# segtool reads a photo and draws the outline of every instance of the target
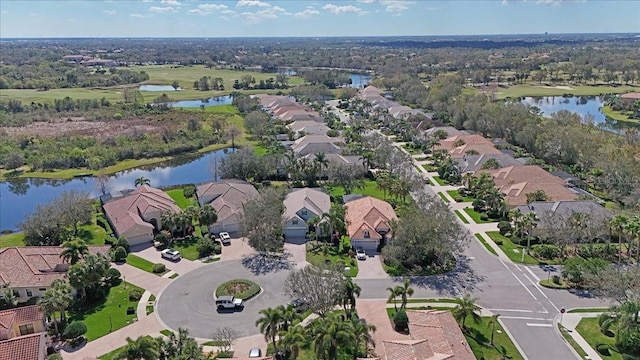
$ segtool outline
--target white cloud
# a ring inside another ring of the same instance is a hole
[[[142,0],[142,2],[146,2],[146,3],[155,1],[153,0]]]
[[[400,0],[380,0],[380,3],[386,7],[386,12],[400,13],[408,9],[408,5],[412,3],[410,1]]]
[[[178,6],[182,4],[179,1],[175,0],[161,0],[161,3],[164,4],[175,6]]]
[[[309,7],[304,10],[293,14],[295,17],[304,18],[309,18],[314,15],[318,15],[320,12],[312,7]]]
[[[176,12],[176,9],[172,7],[168,6],[169,7],[161,7],[153,6],[149,8],[149,10],[150,12],[161,13]]]
[[[357,0],[357,2],[361,3],[370,4],[375,2],[375,0]]]
[[[228,9],[220,11],[221,14],[233,14],[237,13],[233,10]]]
[[[133,13],[129,15],[131,16],[129,17],[140,18],[146,18],[150,16],[146,15],[145,15],[137,13]]]
[[[103,13],[108,15],[112,15],[116,14],[116,10],[104,10]]]
[[[236,5],[238,7],[272,7],[269,3],[258,0],[239,0]]]
[[[358,7],[351,5],[346,5],[340,6],[333,4],[327,4],[323,6],[323,9],[329,11],[329,12],[338,15],[336,14],[349,13],[356,13],[361,15],[366,13],[367,12]]]
[[[199,5],[194,9],[187,11],[192,14],[206,15],[212,12],[213,11],[224,11],[229,8],[228,7],[227,5],[221,4],[203,4]]]

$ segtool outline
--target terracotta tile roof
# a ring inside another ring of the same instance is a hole
[[[449,311],[419,310],[408,310],[407,314],[409,322],[409,331],[412,338],[416,340],[422,339],[426,339],[426,343],[432,356],[424,359],[471,360],[476,360],[457,323]]]
[[[287,194],[284,200],[285,212],[284,216],[286,220],[296,217],[296,213],[303,208],[305,208],[314,213],[320,217],[325,213],[329,212],[331,208],[330,196],[326,193],[318,189],[312,188],[303,188],[299,189],[295,189]]]
[[[384,350],[386,359],[391,360],[427,360],[446,359],[448,358],[434,353],[429,345],[429,340],[425,339],[420,340],[390,340],[383,342]]]
[[[45,356],[44,346],[45,336],[45,332],[27,335],[3,341],[0,341],[0,359],[21,360],[42,360]]]
[[[369,230],[371,238],[380,238],[374,229],[378,226],[389,228],[389,221],[393,219],[397,219],[395,212],[390,204],[386,202],[370,196],[366,196],[346,202],[345,207],[346,211],[345,216],[345,220],[347,227],[347,232],[350,237],[356,237],[359,232],[366,229]]]
[[[565,182],[560,178],[551,174],[540,167],[536,165],[524,165],[522,166],[511,166],[499,169],[491,170],[480,170],[475,173],[476,176],[484,172],[491,175],[497,188],[506,195],[506,201],[508,205],[513,206],[526,204],[526,194],[538,190],[542,190],[550,197],[552,201],[571,200],[578,198],[578,195],[567,188]]]
[[[136,225],[141,225],[146,227],[153,228],[152,224],[148,223],[142,219],[141,214],[153,209],[163,212],[168,211],[179,212],[181,210],[170,196],[160,189],[153,188],[147,185],[142,185],[127,195],[120,198],[116,198],[103,205],[105,213],[111,221],[111,223],[116,229],[118,234],[122,234],[131,228]]]
[[[640,100],[640,92],[633,92],[631,93],[627,93],[620,95],[620,98],[627,99]]]
[[[434,146],[434,150],[446,150],[455,157],[461,157],[465,155],[466,151],[473,150],[477,151],[481,154],[500,154],[501,152],[495,148],[492,141],[477,134],[472,134],[468,135],[462,134],[460,135],[455,135],[439,141],[438,145]],[[456,146],[459,141],[465,142],[463,145]]]
[[[243,204],[259,195],[254,186],[246,182],[237,180],[222,180],[224,181],[211,182],[200,184],[196,186],[196,192],[199,199],[213,199],[208,202],[216,211],[218,216],[218,222],[223,221],[236,213],[238,215],[243,213]]]
[[[450,149],[449,153],[453,159],[457,159],[462,158],[466,156],[468,152],[476,152],[481,155],[499,155],[504,153],[494,147],[493,144],[477,143],[469,143],[471,144],[466,144]]]
[[[319,135],[325,135],[330,130],[324,123],[311,120],[299,120],[287,125],[287,128],[294,132],[302,131],[308,134]]]
[[[64,278],[68,265],[64,263],[60,257],[63,248],[56,246],[30,246],[28,247],[13,247],[0,249],[0,285],[4,286],[9,285],[13,287],[48,287],[55,279]],[[102,246],[89,246],[89,252],[92,254],[102,253],[107,255],[110,247],[106,245]]]

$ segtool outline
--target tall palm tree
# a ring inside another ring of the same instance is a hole
[[[148,336],[141,336],[134,340],[129,337],[126,338],[127,344],[122,352],[118,357],[118,359],[127,360],[158,360],[159,354],[156,343],[154,339]]]
[[[366,357],[368,352],[369,346],[375,347],[375,343],[373,339],[372,335],[376,330],[376,325],[368,324],[355,317],[351,319],[351,325],[353,328],[355,337],[354,356],[354,360],[361,357]],[[365,352],[361,352],[361,348],[364,344]]]
[[[350,322],[342,320],[338,314],[331,314],[324,318],[319,318],[314,321],[311,326],[310,331],[314,339],[313,346],[316,357],[320,360],[337,360],[338,356],[338,349],[348,347],[356,341],[354,330]]]
[[[304,327],[300,326],[290,326],[287,330],[283,330],[279,332],[279,339],[278,343],[280,348],[285,352],[285,358],[290,359],[295,359],[298,357],[302,344],[304,344],[306,337],[306,332]]]
[[[492,186],[492,188],[485,190],[482,197],[490,211],[496,213],[500,212],[501,205],[504,200],[504,194],[496,188]]]
[[[65,323],[66,319],[66,309],[70,306],[74,299],[73,294],[73,289],[67,281],[63,279],[57,279],[52,282],[50,287],[46,292],[52,291],[51,295],[54,299],[54,303],[60,315],[60,321]]]
[[[610,220],[610,225],[612,230],[615,235],[617,235],[618,241],[618,262],[621,263],[622,253],[622,239],[625,234],[625,228],[628,222],[629,222],[629,218],[623,214],[618,214]]]
[[[144,185],[150,185],[150,179],[143,177],[145,176],[138,177],[140,178],[135,179],[135,187],[141,186]]]
[[[390,175],[387,173],[378,173],[376,177],[376,185],[377,189],[383,191],[383,196],[386,200],[387,196],[387,192],[390,190],[392,182]]]
[[[265,336],[265,340],[268,342],[270,341],[274,348],[276,347],[276,337],[279,331],[280,327],[282,323],[282,315],[278,309],[267,308],[259,311],[259,313],[263,316],[257,320],[255,324],[259,329],[260,332]]]
[[[326,219],[329,223],[332,231],[342,235],[345,231],[345,223],[344,219],[345,213],[345,207],[340,204],[332,204],[329,213],[325,213],[322,215],[322,219]]]
[[[640,219],[634,217],[633,220],[628,222],[625,228],[625,232],[628,238],[628,255],[631,256],[631,250],[634,246],[635,241],[636,254],[635,265],[638,266],[640,265]]]
[[[89,254],[88,246],[82,241],[76,239],[74,240],[67,241],[63,243],[64,250],[60,254],[60,258],[64,261],[72,265],[77,263],[80,259]]]
[[[395,310],[397,313],[397,297],[399,296],[398,291],[398,287],[389,287],[385,289],[390,292],[389,293],[388,301],[393,301]]]
[[[522,238],[523,234],[524,228],[522,223],[523,215],[520,209],[514,209],[509,212],[509,217],[511,220],[513,224],[514,228],[514,233],[518,233],[520,234],[520,238]]]
[[[171,231],[176,225],[175,220],[175,213],[169,210],[165,211],[161,214],[161,227],[166,228]]]
[[[491,334],[490,343],[493,347],[494,345],[494,339],[495,329],[498,324],[498,319],[500,315],[498,314],[493,314],[489,320],[489,324],[491,327]]]
[[[480,315],[476,312],[481,308],[474,303],[478,299],[472,298],[470,294],[466,294],[464,297],[460,298],[457,307],[451,312],[457,321],[461,323],[463,330],[465,329],[465,322],[467,317],[471,316],[472,320],[477,324],[481,319]]]
[[[218,218],[216,210],[209,204],[205,204],[199,209],[198,214],[198,222],[200,226],[206,226],[208,227],[216,222]]]
[[[43,296],[38,299],[37,304],[42,312],[45,316],[50,317],[55,327],[55,334],[59,334],[58,321],[57,322],[54,315],[57,310],[56,300],[53,295],[47,291]]]
[[[356,307],[356,298],[360,296],[361,290],[360,286],[352,281],[351,277],[347,277],[344,281],[344,285],[342,304],[347,318],[350,319]]]
[[[470,191],[472,190],[472,186],[475,178],[473,175],[473,173],[467,172],[462,177],[463,182],[467,190]]]
[[[279,330],[286,331],[299,319],[299,315],[296,312],[295,308],[291,305],[287,306],[281,305],[277,309],[280,313],[281,322]]]
[[[403,284],[402,286],[398,286],[395,288],[397,295],[401,297],[401,309],[405,308],[409,299],[407,298],[412,296],[414,292],[413,288],[410,287],[410,281],[407,277],[403,280]]]
[[[323,170],[327,169],[329,165],[329,161],[326,156],[324,152],[320,152],[316,153],[313,161],[314,165],[317,169],[317,173],[321,176],[323,172]]]
[[[402,177],[394,177],[394,180],[391,186],[390,192],[398,199],[404,203],[406,202],[406,198],[410,193],[413,187],[409,179]]]

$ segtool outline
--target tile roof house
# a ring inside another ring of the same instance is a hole
[[[370,196],[354,197],[345,203],[345,221],[348,235],[354,247],[362,247],[368,251],[376,251],[379,245],[386,242],[391,235],[390,221],[397,219],[397,215],[390,204],[386,202]]]
[[[319,113],[302,109],[292,109],[278,115],[278,118],[282,120],[291,120],[295,121],[300,120],[311,120],[315,119],[319,117]]]
[[[19,302],[23,302],[35,297],[39,297],[43,295],[54,280],[65,278],[69,265],[63,262],[60,255],[64,248],[58,246],[29,246],[25,247],[10,247],[0,249],[0,287],[11,286],[16,294]],[[110,246],[104,245],[102,246],[89,246],[89,254],[100,254],[108,255]]]
[[[575,200],[579,195],[567,188],[565,182],[561,179],[549,173],[537,165],[523,165],[521,166],[511,166],[493,170],[482,170],[476,171],[475,175],[477,176],[482,173],[486,173],[490,174],[497,188],[504,194],[507,205],[511,207],[527,204],[526,194],[539,190],[544,191],[553,201],[570,200]]]
[[[304,238],[309,231],[308,220],[315,216],[320,217],[324,214],[329,212],[331,208],[330,196],[325,192],[320,189],[314,188],[302,188],[295,189],[288,193],[284,200],[284,205],[285,209],[284,216],[284,234],[286,239],[297,239]],[[328,231],[327,235],[331,232],[329,228]]]
[[[117,236],[124,236],[127,240],[130,246],[138,245],[147,242],[152,242],[154,237],[154,230],[161,230],[161,216],[165,211],[180,212],[181,210],[173,199],[163,191],[146,185],[143,185],[133,191],[122,197],[113,199],[104,204],[103,207],[106,217]]]
[[[469,152],[476,152],[479,154],[503,154],[500,150],[496,149],[492,141],[477,134],[473,134],[467,135],[464,134],[460,135],[455,135],[439,141],[439,142],[434,148],[434,150],[447,150],[453,159],[464,157]]]
[[[463,134],[461,131],[453,127],[449,126],[438,126],[425,130],[424,133],[429,136],[434,135],[437,131],[441,130],[447,133],[449,138],[450,137]]]
[[[326,154],[338,154],[342,152],[342,148],[335,144],[342,141],[342,139],[337,137],[331,137],[324,135],[307,135],[296,140],[291,147],[296,156],[301,157],[310,154],[315,154],[319,152],[322,152]]]
[[[500,167],[517,166],[523,165],[509,154],[500,154],[492,154],[470,155],[463,156],[462,158],[455,159],[456,163],[456,168],[460,174],[477,171],[481,170],[485,163],[491,159],[497,161]]]
[[[302,132],[306,134],[313,135],[326,135],[330,129],[324,123],[311,120],[299,120],[301,121],[296,121],[286,126],[287,128],[295,133]]]
[[[0,359],[21,360],[44,360],[47,354],[45,337],[46,333],[45,332],[41,332],[9,339],[4,341],[0,341]]]
[[[244,181],[231,179],[214,182],[203,183],[196,186],[196,194],[200,205],[209,204],[216,210],[218,217],[217,222],[210,226],[210,233],[229,232],[236,232],[240,231],[240,218],[244,211],[244,204],[260,195],[254,186]]]
[[[45,329],[46,331],[45,317],[38,305],[32,305],[1,311],[0,312],[0,359],[23,360],[44,360],[46,355]]]
[[[606,225],[607,221],[613,217],[613,214],[602,206],[592,201],[586,200],[576,200],[572,201],[537,201],[527,205],[520,205],[513,208],[520,210],[523,215],[533,211],[537,215],[539,220],[536,228],[532,230],[532,235],[541,236],[561,230],[565,229],[570,233],[574,233],[571,229],[571,219],[575,214],[579,213],[588,215],[588,222],[597,231],[593,235],[594,238],[600,236],[605,236],[609,235],[609,229]]]
[[[475,360],[473,353],[451,312],[438,310],[407,310],[407,314],[410,334],[412,340],[383,341],[386,359],[393,360]]]

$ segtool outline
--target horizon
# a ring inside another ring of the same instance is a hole
[[[640,34],[640,1],[562,0],[539,0],[535,1],[515,0],[452,1],[432,0],[334,0],[298,1],[227,0],[209,1],[185,0],[113,0],[97,1],[76,0],[72,1],[2,1],[0,16],[0,39],[130,38],[277,38],[388,37],[536,35],[591,34]]]

